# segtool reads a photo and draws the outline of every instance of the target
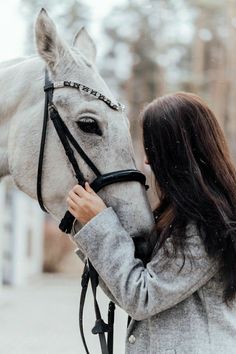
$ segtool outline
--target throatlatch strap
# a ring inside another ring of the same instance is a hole
[[[47,213],[48,212],[44,205],[42,195],[42,181],[43,165],[43,161],[44,153],[46,138],[47,127],[48,117],[48,105],[49,101],[47,92],[45,94],[44,113],[44,117],[42,130],[41,139],[40,149],[38,165],[37,182],[37,198],[40,206],[43,211]]]

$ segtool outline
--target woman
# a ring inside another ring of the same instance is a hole
[[[155,176],[160,200],[155,212],[156,244],[149,261],[145,266],[140,259],[134,258],[134,249],[133,242],[122,226],[113,209],[106,206],[100,197],[87,184],[85,189],[76,185],[69,194],[68,203],[70,212],[85,225],[74,237],[75,242],[88,257],[98,272],[110,296],[132,317],[127,334],[126,353],[176,354],[236,354],[236,308],[235,304],[236,288],[236,170],[231,160],[223,133],[213,113],[203,101],[196,95],[181,92],[159,98],[150,103],[144,111],[142,119],[144,144],[147,160]]]

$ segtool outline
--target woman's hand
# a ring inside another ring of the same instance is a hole
[[[89,185],[87,181],[85,184],[85,188],[79,185],[74,186],[74,187],[69,193],[67,200],[68,205],[68,209],[70,212],[80,223],[85,224],[89,221],[95,216],[106,208],[106,206],[102,199],[97,195]]]

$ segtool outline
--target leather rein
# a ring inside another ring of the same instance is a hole
[[[45,83],[44,90],[45,94],[44,113],[38,164],[37,185],[37,196],[40,207],[43,211],[49,213],[43,202],[42,189],[43,165],[44,153],[46,141],[48,120],[51,120],[64,149],[66,155],[74,171],[75,178],[80,185],[84,186],[86,181],[75,157],[74,149],[94,173],[96,177],[94,181],[92,181],[91,186],[95,192],[97,192],[108,185],[120,182],[136,181],[148,188],[145,184],[146,180],[145,176],[140,171],[133,169],[117,171],[104,174],[100,172],[74,137],[61,117],[56,107],[53,102],[53,94],[55,89],[66,87],[70,87],[78,90],[83,94],[91,95],[102,101],[112,109],[118,111],[122,111],[124,107],[120,104],[115,104],[103,95],[96,91],[80,83],[69,81],[52,82],[49,78],[48,72],[46,68],[45,73]],[[102,354],[113,354],[113,338],[114,316],[115,306],[113,302],[109,302],[108,317],[108,325],[102,320],[100,310],[96,298],[96,289],[98,285],[98,274],[88,259],[85,265],[81,283],[82,289],[80,301],[79,318],[79,323],[80,331],[86,354],[90,354],[85,340],[83,328],[83,312],[85,299],[89,280],[90,280],[94,299],[94,306],[96,317],[95,327],[91,330],[93,334],[98,334],[100,342]],[[60,223],[59,227],[63,232],[70,233],[75,219],[73,215],[67,210]],[[107,340],[104,334],[107,332]]]

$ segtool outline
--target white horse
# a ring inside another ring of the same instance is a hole
[[[84,84],[96,90],[116,102],[109,89],[99,74],[95,66],[96,49],[93,41],[88,34],[85,29],[81,29],[75,38],[73,47],[69,48],[58,35],[55,25],[43,8],[39,14],[35,25],[36,43],[39,56],[17,59],[0,65],[0,83],[1,87],[0,104],[0,177],[11,174],[17,187],[31,197],[37,199],[36,189],[37,171],[42,125],[44,102],[44,81],[45,67],[47,67],[52,81],[70,80]],[[134,156],[127,117],[121,112],[113,110],[102,101],[87,95],[83,95],[76,89],[68,87],[54,90],[54,102],[60,115],[76,139],[93,162],[102,173],[135,168]],[[51,214],[57,219],[61,219],[67,209],[66,200],[69,191],[76,183],[76,179],[60,142],[51,121],[49,120],[44,158],[42,185],[42,192],[45,205]],[[152,215],[144,187],[137,182],[123,182],[116,184],[109,185],[99,192],[106,204],[114,208],[124,226],[130,233],[132,237],[147,234],[153,225]],[[80,156],[75,154],[82,172],[88,181],[92,181],[96,177]],[[101,134],[85,132],[80,129],[79,120],[99,127]]]

